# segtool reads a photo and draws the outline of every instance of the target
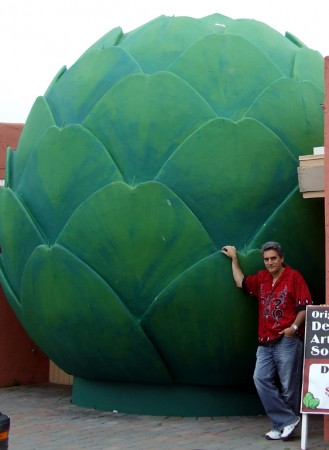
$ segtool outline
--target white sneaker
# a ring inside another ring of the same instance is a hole
[[[281,439],[284,440],[288,440],[289,438],[292,434],[299,423],[300,421],[300,417],[298,417],[295,422],[294,422],[291,424],[284,427],[281,435]]]
[[[273,429],[266,433],[265,435],[266,439],[271,440],[277,440],[281,439],[281,432],[278,430]]]

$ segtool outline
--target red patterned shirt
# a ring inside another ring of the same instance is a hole
[[[262,270],[255,274],[244,278],[242,288],[247,295],[251,295],[257,298],[259,311],[258,316],[258,340],[260,345],[266,345],[280,338],[280,332],[292,325],[299,311],[306,309],[306,306],[312,304],[311,295],[304,279],[300,273],[284,264],[284,271],[272,287],[272,275],[266,270]],[[304,334],[304,325],[299,328],[298,333],[301,338]]]

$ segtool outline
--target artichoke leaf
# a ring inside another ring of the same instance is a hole
[[[7,146],[6,161],[5,181],[4,187],[8,188],[9,186],[9,188],[13,185],[12,181],[13,167],[15,163],[15,150],[9,146],[8,148]]]
[[[207,25],[214,33],[219,34],[224,34],[227,26],[235,19],[233,19],[227,16],[217,13],[216,13],[204,17],[199,19],[201,21],[207,24]]]
[[[258,48],[260,52],[264,53],[271,60],[271,64],[276,66],[284,76],[290,77],[292,70],[296,53],[299,49],[297,46],[278,31],[261,22],[250,19],[237,19],[228,24],[226,31],[227,34],[236,34],[248,41]]]
[[[119,44],[121,39],[125,36],[124,35],[121,27],[116,27],[104,35],[85,51],[84,55],[87,53],[92,52],[99,49],[110,48],[114,46]]]
[[[54,117],[46,100],[42,97],[38,97],[34,103],[24,126],[18,143],[17,150],[13,156],[9,175],[10,185],[11,188],[16,189],[29,158],[42,139],[43,136],[49,128],[56,125]]]
[[[53,243],[75,209],[87,198],[97,190],[114,181],[122,181],[122,177],[106,148],[87,130],[80,125],[72,125],[62,129],[52,126],[31,156],[21,179],[18,189],[26,204],[37,220],[49,242]]]
[[[50,91],[55,83],[60,79],[67,70],[67,68],[66,66],[62,66],[60,70],[57,73],[48,87],[44,95],[47,96],[48,91]]]
[[[163,167],[155,179],[167,186],[180,197],[199,219],[217,246],[232,242],[239,247],[243,247],[259,229],[259,223],[263,223],[297,184],[296,162],[289,150],[278,137],[256,120],[245,119],[235,123],[227,119],[219,118],[209,122],[198,130],[180,146]],[[241,231],[242,221],[243,219],[243,234]],[[278,176],[282,182],[277,183]],[[295,172],[296,177],[290,176]]]
[[[318,52],[305,47],[303,47],[296,52],[293,74],[293,78],[299,81],[306,80],[313,82],[323,93],[324,89],[324,59],[322,55]],[[315,68],[321,69],[316,71]]]
[[[14,294],[19,298],[20,292],[21,280],[25,265],[35,247],[46,242],[37,223],[19,197],[10,188],[2,188],[0,191],[0,244],[2,251],[2,266],[1,264],[2,277],[8,285],[8,290],[13,290]]]
[[[201,40],[184,52],[171,66],[170,70],[189,84],[207,101],[209,105],[218,115],[236,120],[240,119],[251,104],[263,89],[278,78],[282,77],[282,72],[278,69],[267,55],[262,53],[255,45],[234,34],[226,35],[210,35]]]
[[[139,75],[132,75],[119,83],[105,96],[98,103],[83,123],[111,152],[113,158],[118,165],[128,183],[134,185],[145,181],[152,180],[160,168],[181,142],[202,124],[215,117],[214,113],[204,100],[189,86],[175,75],[164,72],[160,72],[151,76]],[[161,102],[157,101],[161,96]],[[162,92],[166,92],[165,97]]]
[[[323,111],[320,105],[323,100],[323,92],[313,83],[307,81],[299,82],[286,78],[282,78],[269,86],[254,102],[246,113],[244,117],[250,117],[260,121],[266,126],[278,135],[278,136],[290,149],[297,158],[301,155],[312,153],[313,147],[322,146],[324,133],[323,124]],[[295,125],[291,126],[292,117]],[[279,109],[280,114],[276,113]]]
[[[58,246],[49,247],[42,245],[35,249],[25,268],[22,284],[22,305],[30,334],[35,341],[59,367],[69,373],[88,378],[127,381],[169,383],[171,378],[160,356],[138,323],[106,282],[89,267],[64,249]],[[97,342],[91,337],[97,331]],[[51,340],[47,337],[50,329],[52,334]],[[74,282],[77,276],[79,283]]]
[[[73,123],[81,123],[94,106],[118,81],[133,73],[142,72],[139,66],[121,47],[112,47],[95,49],[86,53],[66,72],[57,81],[46,93],[46,98],[54,112],[59,126],[63,126]]]
[[[230,263],[225,256],[218,252],[201,261],[179,276],[158,295],[144,316],[142,324],[148,335],[159,349],[172,373],[177,383],[199,384],[201,379],[204,384],[213,385],[219,384],[226,385],[245,383],[251,377],[253,366],[253,356],[257,342],[256,336],[257,322],[257,303],[255,299],[246,298],[233,282]],[[242,269],[253,269],[256,258],[250,264],[250,255],[238,254]],[[230,367],[229,371],[223,370],[223,367]]]
[[[95,270],[112,288],[136,317],[142,316],[145,310],[161,290],[181,273],[200,260],[213,253],[216,249],[202,225],[178,197],[160,183],[148,182],[133,189],[122,183],[114,183],[100,190],[86,200],[72,216],[58,238],[57,243],[62,245]]]
[[[186,16],[176,17],[167,17],[163,15],[152,20],[140,27],[128,33],[120,43],[120,47],[124,48],[132,57],[138,61],[145,73],[150,74],[154,73],[158,71],[167,70],[171,63],[189,47],[210,33],[209,25],[202,19],[200,20]],[[159,57],[159,48],[161,48],[161,57]],[[210,31],[213,32],[213,26]]]

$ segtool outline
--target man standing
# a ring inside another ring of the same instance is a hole
[[[254,382],[259,396],[266,412],[272,423],[271,430],[264,436],[270,440],[287,440],[292,435],[300,420],[299,413],[299,405],[301,388],[304,324],[307,305],[312,304],[311,296],[306,283],[301,274],[284,263],[284,259],[281,245],[276,242],[267,242],[262,247],[261,252],[266,270],[262,270],[252,276],[245,276],[240,268],[235,247],[227,244],[220,251],[232,260],[232,272],[237,287],[242,288],[247,295],[252,295],[258,299],[258,346],[256,356],[256,364],[254,374]]]

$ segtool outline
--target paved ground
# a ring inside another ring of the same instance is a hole
[[[215,417],[191,418],[129,415],[109,412],[104,412],[78,407],[71,404],[71,390],[69,386],[48,385],[4,388],[0,389],[0,410],[11,418],[9,450],[81,450],[85,449],[102,450],[237,450],[245,449],[256,450],[300,450],[300,425],[293,440],[287,442],[279,441],[267,441],[263,436],[268,429],[268,420],[265,416],[249,417]],[[323,415],[309,415],[309,429],[308,450],[329,450],[329,442],[323,442]]]

